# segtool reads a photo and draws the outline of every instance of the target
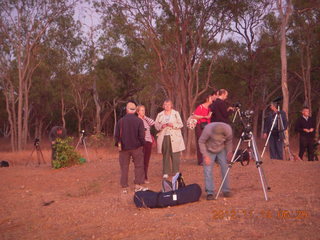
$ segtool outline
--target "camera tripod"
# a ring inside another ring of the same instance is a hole
[[[87,149],[86,144],[86,140],[85,142],[86,136],[84,130],[82,130],[81,133],[79,140],[75,148],[77,151],[77,149],[80,144],[81,143],[84,147],[87,159],[88,162],[89,160],[89,158]]]
[[[285,135],[283,131],[285,130],[285,128],[283,122],[283,118],[282,120],[279,104],[277,108],[278,110],[275,115],[273,120],[272,123],[269,134],[268,135],[262,152],[261,157],[262,158],[265,152],[267,146],[269,142],[272,132],[277,123],[277,126],[278,130],[281,135],[282,138],[285,139]]]
[[[38,140],[37,138],[34,142],[34,148],[31,153],[31,158],[32,156],[34,151],[36,150],[37,155],[38,165],[42,164],[41,163],[41,162],[46,163],[44,159],[44,158],[43,154],[41,150],[39,138]],[[29,164],[29,160],[26,164],[27,165]]]
[[[261,165],[262,163],[254,137],[252,131],[243,131],[240,137],[240,139],[232,157],[231,161],[229,165],[226,173],[223,178],[222,182],[220,186],[216,196],[215,199],[217,199],[221,191],[223,185],[228,175],[230,170],[233,165],[237,161],[239,157],[236,158],[237,153],[242,142],[246,142],[248,146],[247,147],[243,152],[247,151],[250,156],[250,153],[253,153],[253,157],[255,161],[260,177],[260,179],[262,186],[264,194],[265,200],[267,201],[268,199],[266,190],[270,190],[271,189],[268,185],[264,172]]]

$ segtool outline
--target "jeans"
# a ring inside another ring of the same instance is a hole
[[[213,167],[216,160],[220,166],[222,178],[222,180],[227,171],[228,167],[228,165],[226,157],[226,152],[227,151],[223,150],[221,152],[217,153],[210,153],[209,151],[209,156],[211,160],[209,166],[204,163],[204,167],[205,187],[205,191],[209,194],[213,194],[215,190],[213,179]],[[227,177],[222,187],[222,192],[230,192],[229,183],[228,177]]]

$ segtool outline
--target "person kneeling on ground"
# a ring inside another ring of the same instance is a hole
[[[215,122],[207,125],[204,129],[199,139],[199,145],[201,153],[203,154],[204,164],[205,191],[207,192],[207,200],[213,200],[214,198],[213,167],[215,160],[220,165],[222,178],[224,177],[228,168],[227,157],[230,162],[232,155],[232,141],[233,135],[231,127],[227,124],[222,122]],[[231,195],[228,178],[227,177],[222,187],[223,197],[230,197]]]

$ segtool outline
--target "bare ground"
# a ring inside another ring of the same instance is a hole
[[[57,170],[51,169],[49,164],[50,152],[48,148],[43,150],[47,164],[36,165],[36,153],[31,157],[31,150],[19,153],[0,152],[0,160],[7,160],[12,165],[8,168],[0,168],[0,240],[31,239],[66,239],[76,240],[99,239],[320,239],[320,223],[319,174],[320,166],[319,162],[294,161],[294,162],[265,159],[263,166],[271,191],[267,191],[269,200],[265,201],[258,171],[252,161],[248,167],[243,167],[239,164],[234,165],[230,173],[230,179],[233,195],[230,199],[221,197],[213,201],[206,201],[204,192],[199,202],[161,209],[137,209],[133,202],[133,167],[131,163],[130,176],[131,187],[129,194],[122,194],[119,185],[119,168],[116,152],[112,149],[89,149],[90,161],[83,165]],[[197,183],[203,188],[203,176],[202,167],[196,165],[194,158],[183,157],[181,168],[186,184]],[[160,191],[161,185],[161,157],[153,152],[150,164],[150,182],[148,186],[151,190]],[[221,182],[219,167],[215,166],[214,172],[216,186]]]

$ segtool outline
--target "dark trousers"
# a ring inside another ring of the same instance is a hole
[[[177,152],[173,153],[172,151],[171,140],[170,136],[164,136],[163,142],[162,145],[163,163],[163,174],[169,174],[171,173],[176,174],[178,171],[179,173],[180,157],[180,152]],[[173,171],[170,171],[171,167],[170,166],[170,160],[171,158],[172,170]]]
[[[308,161],[313,161],[314,159],[314,144],[313,137],[305,136],[300,136],[299,143],[299,156],[302,160],[306,149],[307,149],[308,157]]]
[[[145,178],[147,181],[148,177],[147,175],[148,171],[148,168],[151,155],[152,149],[152,142],[147,142],[146,140],[144,147],[143,146],[144,160],[144,166]]]
[[[56,160],[56,144],[51,144],[52,153],[51,156],[51,165],[53,168],[53,160]]]
[[[271,133],[269,140],[269,144],[270,158],[272,159],[276,159],[283,160],[283,140],[277,136],[273,136]]]
[[[136,184],[142,184],[144,183],[145,175],[144,170],[143,147],[139,147],[139,148],[131,150],[124,150],[119,152],[119,160],[121,172],[120,183],[122,187],[128,187],[128,178],[129,166],[131,157],[132,157],[134,165],[134,173],[135,177],[134,182]]]
[[[201,152],[200,151],[199,143],[198,141],[202,133],[203,129],[202,130],[200,124],[197,124],[195,128],[195,133],[196,143],[197,157],[198,165],[201,165],[203,162],[203,156]]]

